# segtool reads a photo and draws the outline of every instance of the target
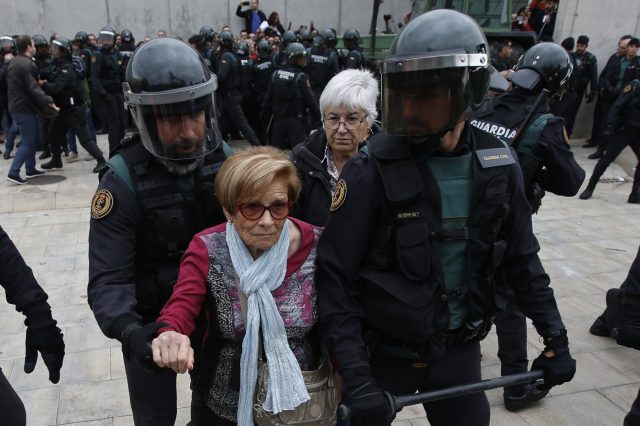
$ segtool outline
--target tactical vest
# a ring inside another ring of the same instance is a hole
[[[257,63],[254,64],[254,84],[257,91],[262,95],[266,93],[270,83],[275,68],[270,58],[259,58]]]
[[[137,304],[136,309],[145,322],[154,320],[170,296],[177,278],[180,261],[193,236],[208,227],[224,222],[225,218],[217,201],[214,184],[218,170],[226,157],[221,148],[208,155],[203,166],[196,173],[183,177],[178,177],[169,173],[163,165],[154,159],[137,138],[129,138],[116,156],[112,157],[107,164],[125,183],[133,193],[138,203],[141,213],[141,222],[138,227],[136,237],[136,275],[135,279]]]
[[[110,93],[122,93],[121,80],[121,70],[119,60],[119,53],[115,49],[113,53],[101,48],[94,54],[101,56],[103,61],[100,69],[98,75],[93,75],[92,78],[98,78],[101,84],[106,91]]]
[[[370,243],[371,248],[358,275],[363,285],[362,303],[369,331],[373,329],[374,341],[389,339],[421,345],[439,341],[449,333],[450,317],[448,306],[450,300],[462,299],[467,307],[466,327],[479,330],[477,324],[489,324],[495,311],[504,307],[504,300],[496,291],[495,272],[502,261],[506,247],[502,228],[509,215],[514,163],[510,150],[501,142],[470,127],[474,141],[470,205],[472,209],[464,227],[442,227],[442,208],[438,184],[427,164],[428,155],[402,138],[378,134],[368,140],[368,145],[382,182],[387,210],[380,217]],[[440,241],[466,240],[466,255],[465,294],[449,292],[445,286],[440,252],[436,246]],[[437,353],[433,352],[427,359],[437,358]]]
[[[65,59],[59,62],[55,62],[48,75],[49,82],[53,83],[64,74],[68,74],[72,77],[72,81],[66,86],[59,93],[51,95],[56,105],[62,109],[72,108],[71,107],[84,105],[84,96],[72,62],[67,59]]]
[[[337,59],[337,55],[331,49],[315,46],[308,50],[306,73],[308,74],[310,82],[312,88],[317,89],[323,89],[332,77],[330,70],[332,69],[332,65]]]
[[[239,70],[240,66],[240,61],[236,54],[232,52],[224,51],[220,56],[220,62],[225,61],[229,62],[230,70],[225,81],[221,83],[222,88],[228,91],[234,90],[239,88],[241,83],[240,80]]]
[[[516,146],[513,146],[517,153],[523,176],[525,193],[532,208],[532,212],[536,212],[541,204],[544,193],[540,182],[543,160],[538,153],[538,144],[547,122],[554,115],[537,111],[535,117],[522,132],[524,132]],[[510,146],[524,121],[531,110],[531,106],[529,102],[520,103],[503,101],[501,97],[494,97],[493,99],[487,100],[475,114],[470,123],[481,131],[497,137]]]
[[[274,72],[272,78],[273,102],[273,116],[286,116],[303,114],[307,108],[299,88],[299,82],[304,76],[304,72],[294,69],[296,68],[288,67],[283,69],[279,69]]]
[[[351,49],[348,53],[345,59],[345,69],[360,69],[364,67],[364,57],[360,49]]]
[[[240,86],[243,93],[247,91],[249,95],[252,93],[252,85],[253,77],[252,73],[253,67],[253,61],[250,59],[240,59],[239,71],[240,75]]]

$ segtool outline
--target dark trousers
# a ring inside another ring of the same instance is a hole
[[[618,156],[626,146],[630,146],[639,161],[640,159],[640,129],[627,128],[613,135],[609,138],[610,140],[604,151],[603,156],[598,160],[588,184],[588,188],[594,189],[603,173],[605,172],[608,167]],[[636,169],[635,177],[640,177],[640,175]],[[637,189],[638,184],[634,181],[634,187]]]
[[[598,142],[598,150],[604,150],[608,144],[608,138],[604,137],[602,133],[606,128],[607,125],[608,115],[612,107],[615,102],[616,98],[607,97],[603,97],[600,102],[600,107],[598,111],[598,126],[597,133],[592,133],[592,142]]]
[[[273,127],[271,139],[271,145],[284,150],[289,150],[301,142],[306,138],[306,125],[307,127],[306,117],[290,116],[273,116]]]
[[[261,144],[245,115],[242,108],[242,97],[240,93],[235,91],[226,96],[222,96],[221,99],[222,104],[221,106],[223,115],[225,119],[233,123],[237,129],[243,133],[244,137],[248,140],[251,145],[256,146]]]
[[[395,395],[413,394],[416,390],[425,391],[443,388],[480,381],[481,377],[480,358],[480,346],[479,341],[451,347],[446,350],[443,357],[438,361],[425,368],[414,368],[410,362],[374,356],[371,360],[371,365],[375,380],[386,390]],[[469,395],[423,404],[429,421],[432,426],[447,426],[451,425],[482,426],[489,425],[490,413],[488,401],[484,393],[477,393]]]
[[[168,368],[155,373],[148,373],[138,367],[134,362],[130,361],[124,358],[124,363],[134,421],[136,426],[173,426],[175,422],[177,409],[176,374]]]
[[[66,134],[68,130],[72,130],[77,136],[82,147],[99,162],[104,162],[103,153],[94,141],[88,126],[86,110],[85,106],[78,106],[61,110],[57,116],[52,121],[49,131],[49,138],[51,147],[52,159],[60,159],[62,146],[66,144]]]
[[[215,415],[207,406],[205,396],[200,392],[195,391],[192,392],[191,415],[191,420],[188,426],[235,426],[237,423],[226,420]]]
[[[501,362],[501,376],[509,375],[528,371],[527,346],[527,338],[526,317],[518,308],[514,302],[510,301],[504,311],[499,313],[494,322],[496,326],[496,330],[498,339],[498,356]]]
[[[25,408],[21,400],[4,375],[0,367],[0,411],[2,419],[2,424],[6,426],[22,426],[26,425],[26,413]]]
[[[86,119],[90,134],[93,141],[97,141],[96,136],[96,131],[95,126],[93,120],[93,115],[90,108],[88,106],[84,106],[85,110]],[[70,151],[77,154],[77,147],[75,139],[76,135],[73,130],[70,129],[67,133],[66,136],[67,145]]]
[[[122,93],[110,93],[108,99],[100,98],[96,98],[96,106],[99,112],[103,126],[107,126],[109,146],[109,158],[119,145],[125,134],[126,112],[124,108],[124,99]]]
[[[565,127],[569,136],[572,134],[575,122],[576,117],[583,100],[585,89],[577,90],[573,92],[567,93],[563,98],[562,102],[566,103],[564,110],[561,114],[553,114],[563,117],[565,120]]]
[[[625,416],[623,426],[635,426],[640,425],[640,389],[638,394],[631,407],[630,412]]]
[[[53,118],[49,117],[44,117],[38,116],[39,125],[38,129],[39,133],[39,148],[45,152],[51,153],[51,150],[48,135],[49,131]]]

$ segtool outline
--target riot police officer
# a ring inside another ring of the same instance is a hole
[[[337,39],[332,29],[328,28],[321,31],[319,35],[314,38],[314,46],[307,50],[307,56],[308,58],[306,71],[308,75],[312,90],[315,94],[318,100],[325,86],[333,76],[339,72],[339,62],[338,57],[334,49],[328,47]]]
[[[256,104],[258,108],[262,105],[265,96],[271,81],[272,76],[275,70],[275,67],[272,60],[271,48],[267,40],[262,39],[256,44],[257,52],[257,57],[254,63],[253,70],[253,84],[256,92],[257,102]],[[268,123],[263,121],[259,114],[258,117],[260,128],[257,132],[262,144],[266,144],[266,130]]]
[[[502,268],[514,287],[517,303],[531,319],[546,346],[532,367],[544,370],[546,388],[571,380],[576,366],[569,352],[567,336],[551,288],[537,253],[538,245],[532,231],[530,209],[524,194],[522,176],[512,151],[500,141],[468,124],[469,110],[482,104],[489,84],[488,42],[478,24],[466,15],[452,10],[429,11],[408,23],[393,42],[387,59],[382,64],[383,132],[368,139],[370,157],[360,153],[345,164],[331,204],[329,221],[319,242],[316,274],[321,330],[340,367],[345,384],[344,399],[351,407],[351,425],[389,425],[392,418],[384,391],[394,394],[406,394],[480,380],[480,340],[488,332],[494,312],[503,305],[499,283],[494,280],[496,268]],[[431,425],[489,425],[489,405],[484,393],[423,404]]]
[[[577,163],[567,142],[564,132],[563,120],[548,113],[547,100],[561,98],[572,73],[572,66],[569,56],[563,48],[553,43],[546,42],[534,46],[521,57],[512,76],[512,89],[504,95],[487,99],[478,111],[472,113],[471,125],[502,140],[516,151],[523,174],[524,190],[533,212],[537,212],[546,190],[558,195],[571,197],[577,193],[585,177],[585,172]],[[501,361],[501,375],[507,375],[526,372],[528,367],[527,352],[527,329],[524,315],[511,300],[505,311],[500,313],[495,320],[499,346],[498,355]],[[547,393],[529,385],[521,385],[504,389],[505,407],[509,410],[516,410],[544,397]]]
[[[203,38],[203,44],[198,51],[200,53],[208,67],[212,72],[215,72],[215,52],[212,46],[215,37],[215,33],[214,29],[210,26],[202,26],[199,31],[199,35]]]
[[[92,202],[89,241],[89,304],[103,333],[121,342],[135,425],[174,425],[176,413],[176,375],[169,368],[152,374],[144,362],[148,348],[145,342],[159,328],[153,323],[168,297],[177,278],[181,256],[194,234],[225,220],[214,193],[214,183],[217,171],[226,157],[216,121],[216,110],[213,96],[217,82],[200,56],[185,43],[171,38],[159,38],[147,42],[136,51],[128,65],[124,87],[126,101],[139,131],[134,137],[126,139],[108,163]],[[199,371],[194,371],[192,386],[197,387]]]
[[[344,32],[343,38],[344,44],[348,52],[345,58],[344,67],[346,69],[359,69],[363,68],[365,64],[365,60],[360,43],[360,35],[358,31],[354,29],[350,29]]]
[[[105,160],[90,131],[88,124],[84,97],[76,71],[71,60],[71,44],[69,40],[63,37],[59,37],[52,41],[52,49],[54,57],[54,62],[51,70],[47,75],[47,79],[38,81],[45,92],[53,98],[54,102],[60,109],[57,115],[53,117],[48,129],[48,138],[51,150],[51,160],[41,165],[42,169],[47,170],[55,168],[62,168],[61,152],[63,146],[66,142],[65,135],[70,128],[77,135],[81,145],[98,161],[92,172],[96,173],[105,165]]]
[[[109,152],[110,156],[116,150],[124,136],[126,121],[126,114],[121,87],[122,81],[122,59],[115,45],[116,31],[110,26],[104,26],[99,33],[100,47],[91,58],[91,80],[92,90],[95,94],[94,106],[98,109],[102,125],[106,125],[108,130]]]
[[[261,107],[262,120],[267,123],[272,116],[272,129],[271,144],[282,149],[290,149],[305,139],[310,120],[314,125],[319,124],[320,114],[318,100],[310,89],[308,77],[303,69],[306,63],[306,51],[301,43],[291,43],[288,47],[288,66],[275,71]]]
[[[32,37],[32,41],[36,51],[33,58],[36,65],[36,80],[43,80],[49,79],[49,75],[53,69],[53,57],[50,52],[50,47],[48,39],[42,35],[37,34]],[[39,135],[43,152],[39,155],[39,159],[51,158],[51,145],[48,136],[50,127],[52,120],[52,116],[38,116],[39,130]],[[65,144],[64,149],[67,154],[68,150]]]
[[[118,49],[122,58],[122,63],[121,68],[125,69],[136,47],[135,44],[135,39],[131,31],[127,29],[123,29],[120,35],[121,37],[121,42]]]
[[[219,95],[223,117],[223,135],[226,137],[229,127],[229,121],[241,132],[251,145],[260,145],[260,142],[248,121],[242,109],[242,95],[240,89],[241,84],[240,77],[240,60],[233,49],[234,45],[234,37],[230,32],[224,31],[220,34],[220,50],[217,60],[217,76],[219,80]]]
[[[299,42],[307,49],[312,47],[314,38],[312,34],[308,29],[305,29],[299,33]]]
[[[278,51],[274,54],[273,59],[273,64],[275,68],[282,68],[288,66],[288,52],[287,47],[292,43],[297,42],[297,38],[294,32],[289,30],[290,31],[285,31],[282,37],[282,42]]]

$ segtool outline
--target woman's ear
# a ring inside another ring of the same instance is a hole
[[[223,207],[223,212],[228,222],[233,223],[233,219],[231,214],[229,213],[227,209]]]

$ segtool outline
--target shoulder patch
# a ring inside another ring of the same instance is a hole
[[[336,185],[335,192],[331,204],[330,208],[330,212],[336,211],[341,207],[344,202],[346,198],[347,192],[347,187],[346,183],[343,179],[339,179]]]
[[[97,59],[96,56],[91,56],[91,62],[94,63],[95,63]]]
[[[62,72],[64,73],[68,73],[68,70],[67,69],[63,69]]]
[[[632,88],[632,84],[627,84],[624,88],[623,92],[626,93],[630,92],[631,91],[633,87]]]
[[[113,207],[114,203],[114,199],[111,192],[105,189],[99,189],[95,194],[92,200],[91,205],[91,215],[92,219],[97,220],[101,219],[107,216],[111,211]]]

